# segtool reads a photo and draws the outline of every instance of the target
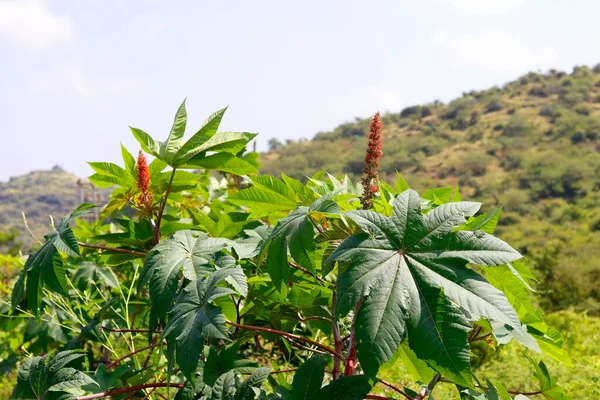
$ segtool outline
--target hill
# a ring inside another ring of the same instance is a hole
[[[406,108],[397,113],[383,115],[384,139],[381,175],[389,180],[398,170],[415,189],[437,186],[458,186],[466,197],[484,202],[487,210],[503,206],[498,235],[517,247],[530,260],[544,284],[538,288],[544,306],[552,310],[571,306],[594,313],[600,313],[600,259],[600,168],[600,65],[593,68],[577,67],[569,74],[553,70],[545,74],[530,73],[503,86],[481,91],[471,91],[445,105],[439,102]],[[282,144],[271,140],[271,150],[262,157],[262,173],[278,175],[282,171],[297,178],[309,176],[322,169],[334,174],[347,174],[356,180],[361,177],[369,119],[359,119],[339,126],[331,132],[318,133],[312,140]]]
[[[49,231],[50,217],[59,218],[69,213],[83,201],[104,200],[107,196],[105,191],[93,189],[88,182],[80,179],[62,170],[58,165],[51,170],[41,171],[34,171],[24,175],[10,178],[9,182],[0,182],[0,222],[1,230],[6,232],[19,231],[15,241],[22,243],[24,252],[37,245],[36,240],[28,233],[23,220],[22,212],[25,214],[29,228],[38,239],[43,240],[43,235]]]

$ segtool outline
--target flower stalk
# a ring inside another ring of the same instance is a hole
[[[370,126],[370,131],[367,149],[364,164],[364,177],[361,182],[364,188],[363,195],[361,198],[361,202],[365,210],[372,208],[374,199],[379,189],[377,184],[379,175],[378,172],[380,165],[380,160],[383,155],[382,148],[382,126],[380,118],[380,112],[378,111],[373,117]]]

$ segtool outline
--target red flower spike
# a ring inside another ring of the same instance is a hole
[[[360,202],[363,204],[363,209],[368,209],[372,207],[374,199],[378,190],[377,182],[378,176],[378,170],[380,166],[380,160],[383,155],[382,146],[382,126],[380,118],[380,112],[378,111],[373,117],[370,126],[370,131],[368,144],[365,159],[365,166],[363,171],[365,175],[362,180],[362,184],[364,188],[364,192]]]
[[[140,149],[137,161],[137,185],[141,192],[136,200],[136,204],[139,208],[152,209],[152,204],[153,196],[150,190],[150,175],[147,160],[141,149]]]

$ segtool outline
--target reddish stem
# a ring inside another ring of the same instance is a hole
[[[363,302],[362,298],[356,305],[354,312],[349,342],[349,347],[348,356],[346,360],[344,372],[344,376],[349,376],[356,375],[356,368],[357,362],[355,329],[356,321],[357,316],[360,308]]]
[[[399,393],[409,400],[413,400],[411,396],[404,391],[398,387],[384,380],[378,379],[378,383],[379,382],[391,389]]]
[[[261,327],[239,324],[228,321],[226,321],[227,324],[235,327],[248,330],[259,331],[273,334],[301,341],[315,346],[339,359],[343,359],[342,355],[329,347],[322,344],[313,340],[306,338],[290,333],[269,328]]]
[[[139,257],[144,257],[148,254],[145,252],[141,252],[133,250],[119,248],[107,247],[106,246],[89,244],[81,242],[78,242],[78,245],[82,247],[87,248],[102,250],[112,252],[125,254],[138,256]]]
[[[103,326],[102,329],[106,330],[107,331],[119,333],[126,333],[130,332],[135,333],[147,333],[150,331],[146,329],[119,329],[111,328]],[[162,331],[156,331],[153,333],[162,333]]]
[[[335,351],[342,354],[343,351],[342,340],[336,318],[335,319],[336,297],[336,293],[334,290],[332,297],[332,326],[334,338],[335,347]],[[334,365],[332,373],[334,381],[340,378],[341,360],[337,358],[334,361]]]
[[[159,207],[158,215],[156,221],[156,225],[154,229],[154,237],[157,245],[160,241],[160,228],[164,211],[169,193],[171,188],[175,173],[176,169],[173,168],[164,196]]]
[[[146,350],[154,348],[160,346],[160,344],[154,344],[136,350],[136,351],[129,353],[105,366],[107,370],[108,370],[122,361],[134,355]]]
[[[93,394],[78,397],[77,400],[90,400],[99,398],[108,397],[119,394],[132,392],[149,388],[166,387],[172,387],[181,388],[185,385],[174,383],[149,383],[151,384],[146,384],[125,388]]]

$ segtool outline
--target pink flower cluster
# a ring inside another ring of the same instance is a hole
[[[378,175],[378,170],[380,166],[380,160],[383,155],[382,146],[382,126],[380,118],[380,112],[378,111],[373,117],[370,126],[370,131],[368,145],[364,162],[365,166],[363,171],[365,175],[361,182],[364,188],[363,194],[361,201],[363,205],[363,209],[370,209],[373,205],[373,201],[379,189],[377,185]]]

